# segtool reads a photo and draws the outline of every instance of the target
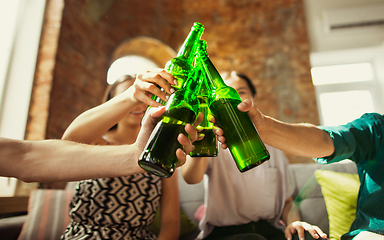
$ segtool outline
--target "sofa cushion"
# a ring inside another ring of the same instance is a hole
[[[204,180],[197,184],[189,184],[185,182],[182,176],[181,172],[179,172],[178,177],[179,192],[181,209],[183,210],[189,219],[193,221],[197,226],[198,220],[194,218],[194,215],[199,206],[201,206],[204,202],[204,196],[205,192],[204,187]],[[197,227],[196,230],[189,234],[180,237],[180,240],[190,240],[195,239],[199,232]],[[180,171],[180,168],[177,170]]]
[[[330,170],[338,172],[357,173],[356,164],[349,160],[346,160],[335,163],[324,165],[314,163],[312,164],[290,164],[289,167],[294,177],[295,185],[295,190],[293,196],[295,203],[299,208],[301,217],[301,220],[320,227],[325,233],[329,235],[328,216],[324,199],[319,185],[314,175],[315,170],[320,169]]]
[[[2,240],[13,240],[17,239],[20,234],[23,225],[25,221],[27,216],[26,215],[22,215],[20,216],[16,216],[4,218],[0,219],[0,235]]]
[[[349,231],[351,225],[355,219],[356,213],[356,209],[357,197],[360,185],[358,174],[344,173],[317,169],[315,173],[316,178],[321,187],[329,217],[329,235],[330,239],[340,239],[341,235]]]
[[[69,203],[73,195],[73,191],[46,189],[33,190],[29,199],[28,214],[23,226],[22,230],[18,239],[22,240],[26,239],[30,240],[39,239],[60,239],[60,237],[70,222],[70,218],[68,213]]]
[[[196,224],[198,224],[198,220],[194,218],[194,215],[196,211],[204,202],[204,192],[205,194],[204,185],[204,181],[199,182],[201,183],[195,184],[189,184],[185,182],[183,177],[182,176],[181,172],[179,172],[178,177],[179,193],[180,201],[180,205],[190,220],[191,220]]]

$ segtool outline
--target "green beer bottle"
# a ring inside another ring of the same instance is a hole
[[[241,98],[235,89],[226,85],[219,73],[209,58],[206,51],[206,42],[202,39],[198,49],[197,59],[202,65],[206,73],[212,93],[209,97],[210,102],[209,107],[215,119],[218,126],[223,129],[224,133],[225,141],[241,173],[259,165],[270,158],[269,154],[248,114],[240,111],[237,107],[241,102]]]
[[[194,142],[195,149],[190,153],[190,157],[216,157],[218,153],[218,145],[217,141],[216,136],[213,131],[214,124],[208,120],[212,117],[209,107],[209,89],[207,85],[208,84],[205,72],[201,68],[200,64],[197,63],[198,71],[198,75],[202,82],[200,93],[198,97],[200,105],[200,110],[198,111],[204,113],[204,118],[200,124],[197,128],[199,130],[204,134],[204,138],[202,140]]]
[[[185,40],[176,57],[167,62],[165,66],[165,69],[174,76],[178,83],[177,85],[172,87],[177,91],[188,77],[189,73],[193,70],[193,62],[195,57],[196,49],[198,43],[204,30],[204,26],[201,23],[195,22],[191,29],[190,33]],[[153,94],[152,99],[155,101],[165,105],[165,102],[157,96]],[[148,107],[142,119],[145,119],[151,106]]]
[[[148,172],[161,177],[171,177],[178,164],[178,160],[176,156],[176,150],[183,147],[178,141],[177,138],[180,133],[187,135],[185,131],[185,125],[188,123],[193,123],[196,119],[199,109],[199,101],[197,97],[200,90],[201,82],[196,76],[196,72],[192,72],[187,80],[181,88],[170,96],[166,104],[166,110],[161,121],[157,125],[153,131],[140,157],[138,162],[141,167]]]

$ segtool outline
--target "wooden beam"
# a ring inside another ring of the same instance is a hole
[[[27,212],[28,208],[28,201],[29,197],[27,196],[22,196],[18,197],[0,197],[0,214],[7,213],[12,213]]]

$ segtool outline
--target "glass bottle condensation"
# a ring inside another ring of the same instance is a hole
[[[193,71],[180,89],[172,94],[170,96],[166,104],[166,110],[161,121],[157,124],[150,137],[139,159],[138,163],[143,169],[152,174],[162,177],[171,177],[178,164],[178,160],[176,156],[176,150],[181,147],[182,150],[182,145],[178,142],[177,138],[180,133],[182,133],[187,136],[185,129],[186,124],[189,123],[193,124],[195,122],[199,109],[199,101],[197,97],[199,93],[201,85],[201,81],[196,76],[196,72]]]
[[[173,85],[173,88],[177,91],[183,84],[185,80],[187,80],[188,76],[193,70],[193,64],[195,56],[197,46],[204,31],[204,27],[201,23],[195,22],[192,27],[188,35],[180,49],[176,57],[168,61],[165,66],[165,70],[166,70],[174,76],[177,81],[177,85]],[[155,101],[160,103],[165,106],[166,102],[161,99],[157,96],[153,94],[152,99]],[[144,115],[143,119],[145,119],[151,106],[148,107]]]
[[[256,128],[247,113],[239,111],[237,107],[241,102],[241,98],[235,89],[226,85],[215,67],[208,56],[206,49],[206,42],[201,39],[198,49],[197,59],[206,73],[211,93],[209,97],[209,107],[215,119],[216,123],[224,132],[225,141],[233,157],[240,172],[244,172],[257,166],[269,159],[270,157],[269,153],[259,135]]]
[[[196,67],[194,68],[198,68],[198,75],[202,83],[200,92],[198,96],[199,102],[200,112],[204,113],[204,118],[200,124],[197,128],[200,132],[204,134],[204,138],[202,140],[193,142],[195,148],[190,154],[191,157],[216,157],[218,154],[218,144],[215,133],[213,132],[214,124],[209,121],[212,115],[209,109],[209,98],[210,92],[207,81],[205,72],[202,70],[201,66],[198,62]]]

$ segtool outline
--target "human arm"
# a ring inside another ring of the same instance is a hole
[[[187,156],[188,160],[181,168],[181,172],[184,179],[188,184],[196,184],[202,181],[208,165],[208,159],[203,157],[200,157],[192,158],[189,156]]]
[[[118,146],[94,146],[62,140],[54,140],[28,141],[0,138],[0,166],[0,176],[10,177],[14,177],[26,182],[74,181],[86,179],[129,175],[144,171],[137,165],[137,160],[140,153],[137,153],[136,147],[132,145]]]
[[[311,124],[299,123],[301,124],[294,124],[286,123],[264,115],[260,112],[252,101],[247,99],[238,105],[239,111],[248,112],[251,119],[257,128],[260,135],[264,143],[294,155],[309,157],[323,157],[332,155],[334,151],[334,147],[332,139],[328,133]],[[227,148],[225,144],[222,144],[223,148]],[[218,140],[223,143],[222,139]]]
[[[306,231],[310,233],[311,234],[313,238],[318,239],[321,237],[323,238],[327,238],[327,235],[318,227],[310,224],[306,222],[302,222],[300,217],[300,213],[298,207],[295,205],[292,197],[290,197],[286,199],[284,206],[282,215],[282,219],[286,224],[287,226],[285,230],[285,237],[288,239],[293,239],[292,235],[296,233],[298,234],[299,239],[304,239],[304,235]]]
[[[76,181],[79,180],[106,177],[128,176],[135,173],[144,172],[137,163],[140,155],[151,133],[157,122],[157,118],[161,116],[165,111],[165,107],[151,109],[150,116],[144,121],[143,126],[135,143],[131,145],[109,146],[94,146],[62,140],[27,141],[4,138],[0,138],[0,176],[10,177],[14,177],[27,182]],[[197,138],[197,131],[195,127],[188,123],[185,128],[189,137],[182,134],[178,135],[178,140],[184,147],[184,151],[177,148],[176,155],[181,166],[186,162],[186,155],[190,153],[194,148],[192,144]]]
[[[155,107],[161,106],[161,104],[156,102],[151,99],[152,94],[159,96],[163,100],[167,100],[167,93],[169,94],[173,91],[171,85],[175,80],[173,76],[162,69],[157,69],[146,73],[138,75],[135,80],[130,80],[132,85],[127,89],[106,102],[82,113],[71,123],[64,133],[62,139],[67,140],[90,144],[93,143],[99,143],[100,139],[108,130],[122,119],[139,104],[143,103],[143,102]],[[156,85],[160,86],[168,92],[161,91]]]
[[[86,111],[82,113],[77,117],[74,120],[68,127],[65,131],[62,137],[63,140],[67,140],[74,141],[82,143],[91,144],[97,143],[97,141],[104,134],[113,126],[118,122],[129,112],[136,106],[136,103],[125,96],[132,95],[132,90],[135,89],[131,86],[127,90],[108,101],[104,103]]]
[[[169,178],[162,178],[162,193],[160,201],[160,216],[161,226],[159,234],[157,240],[175,240],[179,239],[180,231],[180,205],[179,201],[178,180],[178,171],[174,171],[176,172]]]

